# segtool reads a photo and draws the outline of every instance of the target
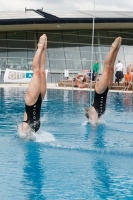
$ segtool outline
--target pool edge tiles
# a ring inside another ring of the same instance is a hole
[[[57,83],[54,83],[50,84],[52,83],[47,83],[47,89],[51,89],[64,90],[74,90],[85,91],[89,91],[92,89],[88,88],[83,88],[83,89],[72,87],[74,88],[70,87],[59,87],[58,88]],[[0,84],[0,88],[5,88],[10,87],[8,88],[16,87],[20,87],[20,88],[24,87],[28,87],[29,84],[20,84],[22,83],[16,84],[2,84],[4,83]],[[133,93],[133,91],[129,91],[119,90],[111,90],[110,88],[109,92],[113,92],[126,93]],[[94,89],[91,90],[94,91]]]

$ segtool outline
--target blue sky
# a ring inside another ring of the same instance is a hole
[[[94,0],[0,0],[0,11],[17,10],[24,10],[26,6],[26,8],[39,9],[43,7],[44,12],[45,11],[56,10],[63,10],[61,9],[68,10],[93,10]],[[104,10],[115,11],[132,11],[133,9],[133,1],[119,0],[95,0],[95,9],[97,10],[101,10],[106,11]]]

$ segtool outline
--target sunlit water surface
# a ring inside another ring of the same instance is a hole
[[[85,123],[87,122],[83,112],[89,103],[89,92],[83,91],[52,90],[48,90],[45,98],[42,104],[41,119],[41,127],[34,141],[21,139],[18,134],[17,126],[22,122],[24,109],[24,99],[26,88],[0,88],[0,97],[0,199],[5,200],[59,200],[71,199],[74,200],[100,200],[104,199],[111,200],[118,200],[133,199],[133,94],[109,93],[107,103],[107,108],[106,112],[103,116],[101,122],[97,128],[93,129],[90,124]]]

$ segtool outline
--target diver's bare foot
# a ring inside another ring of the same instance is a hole
[[[119,49],[121,45],[122,39],[123,38],[119,37],[118,38],[117,37],[113,43],[112,42],[112,47],[116,49]]]
[[[46,48],[47,46],[47,38],[45,34],[44,34],[40,37],[39,41],[38,46],[38,48]]]

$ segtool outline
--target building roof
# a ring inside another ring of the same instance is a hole
[[[87,24],[92,26],[93,18],[95,18],[95,23],[96,25],[101,24],[103,24],[104,28],[109,28],[104,26],[106,25],[104,24],[115,24],[121,24],[122,27],[124,22],[126,24],[130,24],[129,26],[131,29],[131,25],[133,29],[132,21],[133,23],[133,12],[129,11],[95,11],[95,13],[92,11],[79,11],[81,10],[73,11],[49,11],[45,12],[41,10],[36,10],[30,9],[29,12],[27,8],[27,11],[0,11],[0,25],[2,26],[13,25],[24,25],[28,24],[32,25],[43,24],[43,25],[62,24],[64,25],[67,24],[67,26],[73,24]],[[0,28],[1,31],[1,26]]]

